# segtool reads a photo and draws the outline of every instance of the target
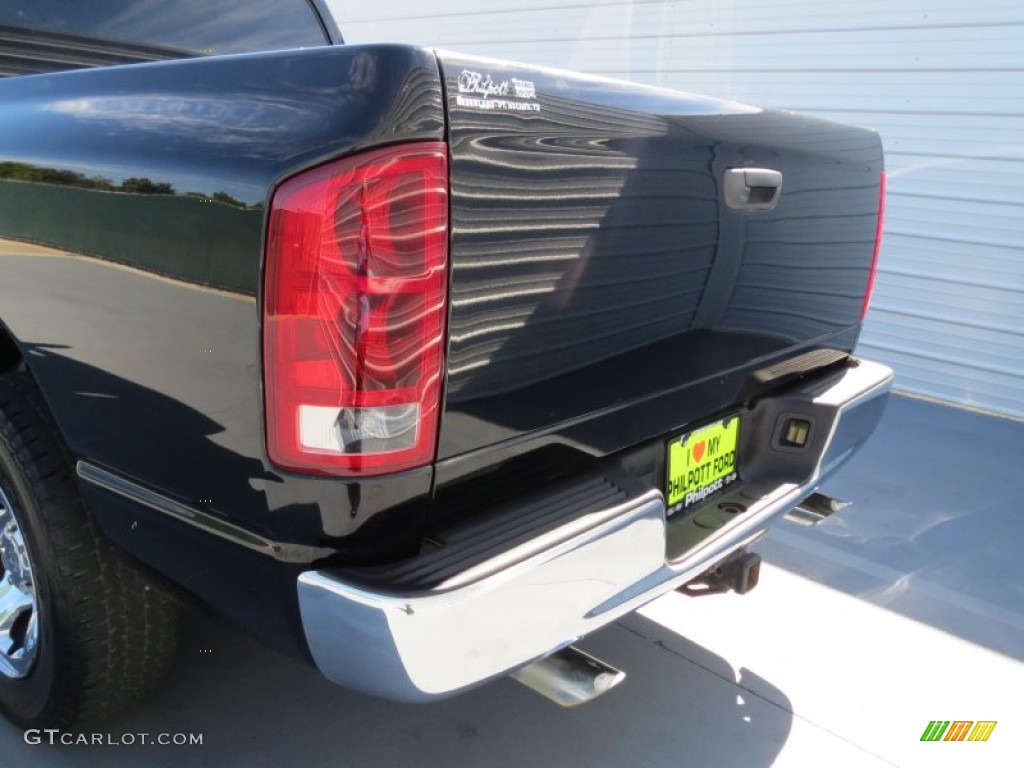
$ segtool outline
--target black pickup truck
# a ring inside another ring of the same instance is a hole
[[[758,558],[747,549],[771,524],[797,507],[868,438],[881,416],[892,376],[886,367],[852,357],[868,304],[878,254],[884,181],[880,141],[873,132],[712,98],[567,72],[402,45],[344,45],[325,4],[303,0],[5,0],[0,9],[0,709],[21,726],[60,725],[109,714],[154,684],[170,664],[183,596],[197,598],[269,643],[310,660],[332,681],[405,702],[436,700],[508,673],[564,704],[586,700],[619,680],[620,673],[571,647],[577,639],[666,592],[746,591],[756,583]]]

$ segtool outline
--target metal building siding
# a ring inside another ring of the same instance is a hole
[[[1024,416],[1024,1],[1012,0],[966,4],[959,0],[682,0],[584,2],[561,0],[554,8],[539,0],[492,0],[487,6],[468,0],[393,0],[385,4],[354,4],[331,0],[339,9],[339,22],[349,42],[404,41],[615,76],[764,105],[792,109],[879,130],[886,146],[889,186],[885,241],[873,308],[860,343],[862,353],[895,366],[903,389]]]

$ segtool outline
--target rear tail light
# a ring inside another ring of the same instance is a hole
[[[283,183],[274,196],[268,233],[263,335],[268,454],[277,467],[309,473],[340,475],[380,474],[425,465],[434,459],[443,363],[447,291],[448,229],[448,179],[446,146],[442,143],[416,143],[367,152],[311,170]]]
[[[883,231],[887,177],[885,172],[882,172],[880,178],[878,213],[874,247],[871,265],[860,317],[861,323],[865,319],[869,308],[875,285],[878,263]]]

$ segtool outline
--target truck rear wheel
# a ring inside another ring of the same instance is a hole
[[[32,381],[25,374],[0,375],[0,712],[23,728],[58,728],[111,715],[144,693],[163,677],[172,661],[178,633],[178,605],[160,584],[102,537],[80,498],[67,456]]]

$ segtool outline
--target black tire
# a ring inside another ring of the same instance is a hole
[[[24,677],[0,674],[0,711],[21,728],[59,728],[109,717],[143,695],[164,677],[172,662],[178,638],[179,614],[177,601],[161,584],[103,538],[84,506],[74,480],[71,464],[32,380],[25,374],[0,375],[0,486],[9,503],[29,555],[35,592],[38,628],[35,658]]]

